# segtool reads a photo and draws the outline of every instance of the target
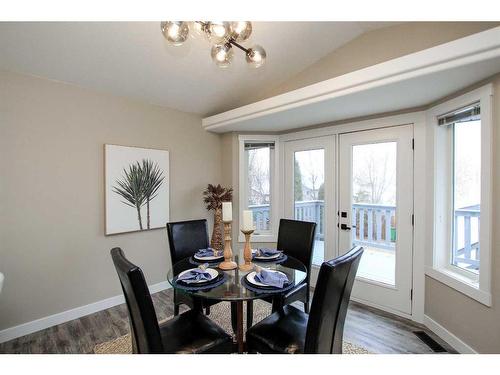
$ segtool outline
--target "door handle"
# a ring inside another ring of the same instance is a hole
[[[351,229],[351,227],[350,227],[345,224],[341,224],[340,229],[342,230],[346,230],[350,231]]]

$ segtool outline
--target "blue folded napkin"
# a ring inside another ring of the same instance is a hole
[[[203,264],[205,265],[201,265],[197,268],[192,269],[188,272],[185,273],[177,278],[178,281],[182,281],[186,283],[191,283],[203,280],[209,280],[211,279],[211,275],[205,270],[208,266],[208,264]]]
[[[216,252],[213,248],[208,247],[210,248],[203,249],[199,249],[196,253],[195,255],[198,257],[206,257],[213,256],[217,253]]]
[[[258,248],[256,254],[254,255],[258,256],[267,257],[273,256],[279,253],[280,253],[280,251],[276,249],[262,248]]]
[[[279,288],[283,288],[285,284],[289,282],[288,277],[284,274],[274,271],[270,271],[259,267],[256,270],[255,280],[269,286],[271,286]]]

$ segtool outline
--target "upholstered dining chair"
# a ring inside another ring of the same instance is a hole
[[[121,248],[113,248],[110,253],[119,277],[128,310],[132,341],[133,353],[142,354],[165,353],[231,353],[232,347],[232,339],[227,333],[198,310],[190,310],[166,322],[159,325],[150,293],[141,269],[126,259]]]
[[[321,266],[313,297],[310,314],[305,313],[293,306],[286,306],[250,328],[246,333],[248,352],[273,353],[316,353],[320,354],[337,353],[342,353],[343,330],[351,293],[357,270],[363,251],[363,247],[355,247],[347,253],[335,259],[325,262]]]
[[[275,301],[274,309],[299,301],[303,302],[305,312],[309,312],[310,288],[310,277],[311,273],[315,234],[316,228],[316,223],[310,222],[286,219],[280,219],[277,243],[277,249],[282,250],[286,254],[291,256],[299,260],[306,266],[307,272],[307,276],[303,283],[288,293],[280,299]]]
[[[206,219],[194,220],[167,223],[167,230],[172,266],[179,261],[195,254],[200,249],[209,248],[209,238]],[[178,291],[174,289],[174,317],[179,314],[180,304],[184,304],[192,308],[196,305],[193,297]],[[210,306],[218,302],[205,300],[202,302],[208,316],[210,312]]]
[[[310,288],[310,275],[311,273],[316,223],[310,222],[287,219],[281,219],[278,232],[277,249],[281,250],[286,254],[291,256],[299,260],[306,266],[307,272],[307,276],[303,283],[302,283],[285,295],[280,295],[276,297],[267,297],[263,299],[273,305],[272,310],[274,312],[283,307],[296,301],[303,302],[305,312],[309,312]],[[252,323],[252,317],[248,315],[247,319],[248,323],[248,328]],[[250,303],[249,310],[253,309]]]

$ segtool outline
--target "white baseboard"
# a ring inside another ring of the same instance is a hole
[[[86,305],[75,308],[59,313],[45,317],[0,331],[0,343],[2,343],[19,337],[69,321],[124,303],[124,298],[122,294],[102,300]],[[151,294],[170,288],[170,284],[166,281],[148,286]]]
[[[477,354],[477,352],[463,341],[431,318],[426,315],[424,317],[424,325],[443,340],[455,349],[458,353],[465,354]]]

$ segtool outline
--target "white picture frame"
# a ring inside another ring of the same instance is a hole
[[[169,159],[169,152],[165,150],[108,144],[104,144],[104,151],[105,211],[105,235],[110,235],[150,230],[164,228],[169,219],[169,190],[170,182]]]

